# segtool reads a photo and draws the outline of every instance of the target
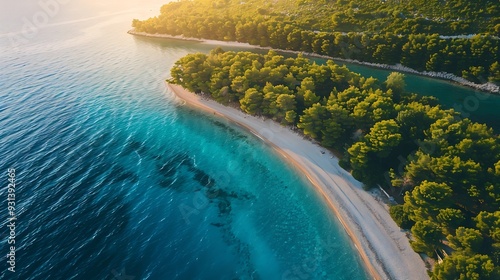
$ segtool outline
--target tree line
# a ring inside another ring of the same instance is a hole
[[[421,71],[448,72],[477,83],[493,82],[500,84],[500,4],[485,0],[473,1],[426,1],[420,0],[398,1],[391,0],[383,1],[376,0],[354,1],[339,0],[335,1],[276,1],[272,4],[262,0],[247,1],[223,0],[216,1],[197,0],[174,2],[162,6],[160,15],[143,21],[133,20],[133,27],[138,31],[229,41],[247,42],[253,45],[305,52],[375,63],[392,64],[400,63],[405,66]],[[443,35],[463,35],[476,34],[472,36],[447,37]]]
[[[206,95],[223,104],[237,106],[246,113],[266,117],[298,129],[307,136],[319,142],[325,147],[337,150],[344,154],[339,163],[367,186],[381,184],[404,195],[404,204],[391,207],[391,215],[401,227],[411,229],[412,235],[411,244],[415,251],[425,253],[435,258],[444,251],[450,254],[441,264],[436,265],[432,275],[433,279],[499,279],[500,271],[500,138],[488,126],[463,119],[454,110],[441,108],[436,98],[408,93],[405,89],[404,74],[391,73],[385,81],[363,77],[329,60],[324,64],[317,64],[300,55],[288,58],[271,51],[264,55],[248,52],[226,52],[218,48],[207,54],[190,54],[177,61],[172,69],[170,82],[181,85],[192,92]]]

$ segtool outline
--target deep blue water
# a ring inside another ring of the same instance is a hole
[[[194,43],[136,38],[127,34],[131,19],[150,12],[149,8],[138,8],[132,13],[119,13],[134,7],[133,2],[118,10],[115,6],[103,7],[96,13],[91,5],[76,1],[61,6],[59,14],[24,43],[16,47],[6,35],[1,36],[0,89],[0,178],[1,216],[4,222],[10,217],[7,208],[8,168],[15,168],[16,184],[15,272],[8,271],[6,256],[9,251],[7,222],[1,225],[0,279],[293,279],[305,276],[317,279],[366,279],[367,275],[349,239],[327,206],[310,185],[265,145],[253,136],[226,122],[174,105],[163,84],[170,68],[177,59],[190,52],[207,51],[212,47]],[[9,14],[7,27],[17,31],[24,17],[30,18],[40,8],[18,4]],[[156,10],[161,5],[150,2]]]

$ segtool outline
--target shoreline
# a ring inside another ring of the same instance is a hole
[[[373,279],[429,279],[423,259],[410,247],[408,237],[395,223],[389,215],[388,206],[363,189],[361,183],[355,179],[338,165],[338,159],[327,150],[315,144],[289,129],[282,126],[270,120],[264,120],[244,113],[234,108],[228,107],[190,92],[178,85],[166,83],[166,86],[178,103],[224,118],[244,128],[268,144],[290,164],[301,171],[327,203],[344,228],[356,248],[367,271]]]
[[[439,72],[425,71],[421,72],[411,68],[398,64],[392,65],[359,61],[357,60],[341,58],[337,58],[329,56],[290,50],[276,49],[269,47],[263,47],[246,43],[230,41],[224,41],[185,37],[181,35],[176,36],[165,34],[153,34],[142,32],[136,32],[134,29],[127,31],[127,33],[136,36],[181,40],[197,42],[206,44],[219,45],[233,47],[242,47],[266,50],[273,50],[285,53],[297,54],[301,53],[308,57],[313,57],[317,58],[328,59],[339,62],[345,62],[379,69],[392,70],[398,72],[411,74],[445,81],[491,94],[500,94],[500,87],[489,82],[482,84],[477,84],[469,81],[463,78],[447,72]]]

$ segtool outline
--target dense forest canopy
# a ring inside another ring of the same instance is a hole
[[[160,15],[143,21],[133,20],[135,30],[150,33],[158,33],[210,39],[246,42],[261,46],[292,50],[377,63],[394,64],[398,63],[422,71],[431,71],[452,73],[477,83],[493,82],[500,84],[500,2],[493,0],[478,0],[474,1],[458,0],[385,0],[325,0],[321,1],[299,0],[277,0],[273,1],[255,0],[244,1],[234,0],[183,0],[162,6]]]
[[[178,84],[193,92],[209,95],[218,102],[238,107],[246,113],[271,118],[285,125],[300,129],[303,134],[318,141],[324,146],[345,153],[339,164],[368,186],[380,184],[396,193],[404,194],[404,204],[391,207],[391,215],[401,227],[411,229],[412,235],[411,244],[415,251],[425,253],[435,258],[444,251],[450,255],[433,269],[432,279],[500,279],[500,138],[488,126],[463,119],[456,111],[442,109],[435,98],[418,96],[405,91],[404,74],[391,73],[385,81],[363,77],[332,61],[319,65],[299,55],[294,58],[286,58],[272,51],[264,55],[247,52],[226,52],[217,47],[208,54],[190,54],[177,61],[172,69],[170,82]]]

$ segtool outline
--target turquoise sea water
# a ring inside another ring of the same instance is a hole
[[[135,1],[94,4],[74,0],[60,5],[57,13],[20,46],[14,46],[5,33],[22,29],[24,18],[31,20],[42,9],[33,1],[18,3],[2,17],[0,40],[0,177],[1,217],[5,221],[10,217],[7,208],[7,168],[15,168],[16,186],[15,273],[8,271],[8,228],[2,224],[0,252],[0,279],[368,279],[367,275],[354,248],[336,218],[310,185],[267,146],[253,136],[225,121],[174,105],[162,84],[172,64],[185,54],[198,51],[207,52],[213,47],[192,42],[138,38],[126,34],[132,18],[155,14],[163,1]]]

